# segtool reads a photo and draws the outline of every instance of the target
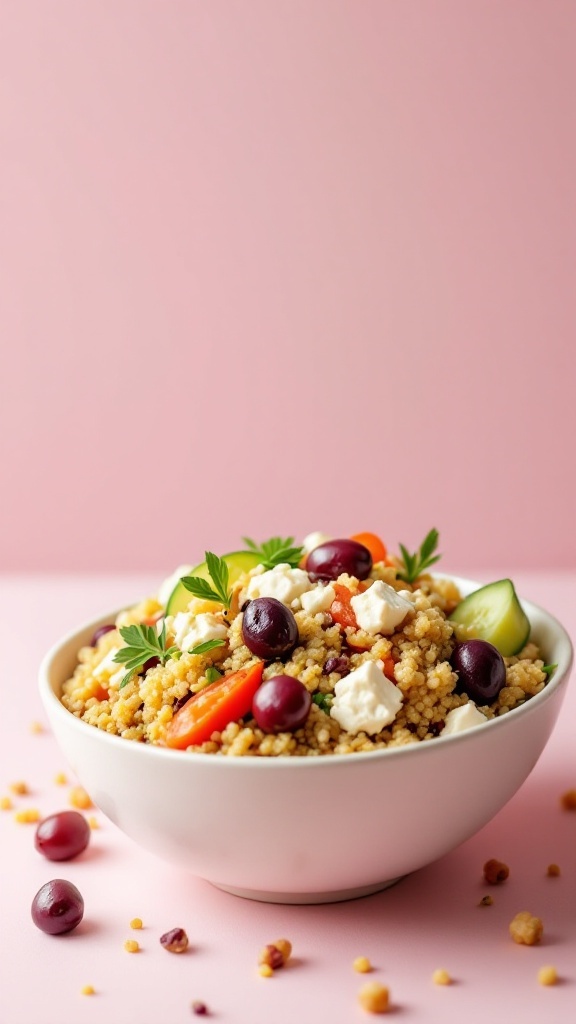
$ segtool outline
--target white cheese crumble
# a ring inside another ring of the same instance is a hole
[[[484,723],[487,721],[486,716],[480,712],[472,701],[467,702],[469,703],[453,709],[446,715],[445,724],[440,736],[445,736],[457,734]]]
[[[310,590],[302,594],[301,601],[302,607],[308,614],[313,615],[327,610],[331,605],[335,599],[336,593],[333,586],[329,584],[325,586],[317,586]]]
[[[329,713],[347,732],[356,733],[363,731],[369,734],[375,734],[394,720],[403,703],[400,690],[389,680],[376,662],[364,662],[361,666],[339,680],[335,686],[335,696]]]
[[[93,670],[92,675],[97,678],[117,672],[118,668],[118,663],[113,661],[120,648],[114,645],[108,652],[100,662]]]
[[[245,590],[245,598],[252,599],[263,597],[274,598],[289,606],[294,602],[299,600],[304,592],[310,589],[312,585],[309,576],[305,571],[298,568],[293,568],[287,563],[282,563],[272,569],[253,576],[249,581]]]
[[[302,546],[304,550],[304,555],[306,556],[317,547],[326,542],[332,539],[329,535],[317,531],[309,534],[305,537],[302,543]]]
[[[351,602],[359,627],[370,634],[391,634],[406,617],[408,613],[414,611],[413,604],[389,585],[377,579],[366,591],[351,598]]]
[[[196,645],[211,640],[221,639],[225,640],[227,636],[227,627],[212,613],[201,613],[195,616],[187,612],[179,612],[170,624],[170,631],[174,633],[175,643],[182,651],[187,651]]]
[[[194,567],[191,565],[180,565],[174,572],[163,581],[158,590],[157,598],[159,603],[165,608],[173,591],[181,578],[192,574]]]

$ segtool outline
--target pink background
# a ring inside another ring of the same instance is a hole
[[[162,569],[236,546],[241,534],[378,531],[391,543],[417,544],[433,524],[441,530],[445,568],[576,566],[573,358],[576,146],[574,128],[576,5],[569,0],[435,0],[209,0],[0,2],[0,343],[2,347],[0,438],[2,476],[0,566],[6,569]]]

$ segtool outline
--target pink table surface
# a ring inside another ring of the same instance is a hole
[[[151,856],[123,835],[96,810],[100,824],[85,855],[61,866],[44,860],[33,848],[34,825],[16,824],[13,811],[0,811],[0,1024],[177,1023],[195,1019],[189,1006],[194,998],[207,1002],[214,1020],[239,1024],[311,1024],[318,1021],[340,1024],[371,1019],[357,1004],[357,992],[366,980],[377,980],[390,987],[393,1018],[409,1021],[501,1022],[521,1020],[525,1024],[573,1022],[576,1016],[576,814],[560,810],[559,795],[576,785],[575,743],[576,687],[572,682],[558,725],[539,763],[520,791],[488,826],[449,855],[380,894],[348,903],[303,907],[260,904],[236,898]],[[37,665],[43,653],[61,634],[92,616],[152,590],[156,581],[149,577],[15,577],[0,577],[0,632],[2,653],[2,744],[0,748],[0,795],[8,794],[10,783],[22,778],[30,788],[30,796],[12,797],[15,807],[35,806],[44,815],[67,807],[69,787],[56,785],[54,775],[68,769],[46,725],[36,688]],[[32,925],[29,908],[36,889],[53,876],[69,878],[85,895],[85,919],[75,932],[63,937],[47,937]],[[515,575],[520,592],[553,612],[576,635],[576,574],[523,573]],[[294,962],[268,980],[257,975],[257,954],[262,945],[284,935],[293,942]],[[520,947],[508,938],[508,922],[523,908],[543,917],[545,931],[541,945]],[[509,881],[491,891],[495,905],[481,909],[477,903],[489,889],[481,882],[482,864],[492,856],[510,864]],[[192,947],[182,957],[166,953],[157,941],[164,931],[179,925],[187,930]],[[544,964],[554,964],[562,981],[552,988],[539,985],[536,972]],[[371,975],[355,974],[351,961],[361,953],[369,957],[376,968]],[[445,967],[455,980],[450,987],[435,986],[430,978],[437,967]],[[126,938],[137,937],[142,951],[131,956],[122,947]],[[546,867],[554,861],[563,869],[559,878],[546,877]],[[137,915],[145,922],[142,932],[131,932],[128,922]],[[43,733],[31,733],[32,721],[44,722]],[[97,990],[90,998],[80,993],[87,983]],[[481,573],[479,579],[497,578],[501,573]]]

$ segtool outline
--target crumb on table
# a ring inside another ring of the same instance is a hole
[[[387,987],[377,982],[367,982],[360,990],[358,997],[360,1004],[367,1012],[374,1013],[384,1013],[388,1011],[389,1007],[389,991]]]
[[[354,970],[359,973],[367,973],[373,970],[372,965],[368,957],[363,956],[359,956],[354,959],[352,966]]]
[[[539,942],[543,933],[543,924],[541,919],[533,915],[527,911],[523,911],[516,914],[509,926],[510,935],[517,944],[533,945]]]
[[[434,984],[446,986],[452,984],[452,979],[449,973],[443,968],[439,968],[434,971],[432,977]]]
[[[483,871],[483,875],[486,882],[493,885],[502,884],[509,876],[509,869],[508,865],[501,861],[493,858],[489,860],[484,864]]]
[[[539,969],[537,977],[540,984],[544,986],[548,986],[556,984],[558,980],[558,976],[557,969],[551,965],[545,965]]]

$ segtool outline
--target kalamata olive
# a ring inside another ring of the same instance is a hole
[[[70,860],[79,855],[87,847],[90,837],[90,828],[84,816],[77,811],[70,810],[53,814],[41,821],[36,829],[35,840],[35,848],[48,859],[54,861]]]
[[[42,886],[33,899],[31,909],[32,918],[36,926],[45,933],[54,935],[63,934],[72,930],[79,924],[82,919],[84,911],[84,900],[78,889],[71,882],[61,879],[53,879]]]
[[[311,696],[304,685],[297,679],[288,675],[280,675],[270,678],[261,685],[253,698],[252,711],[257,724],[266,733],[276,733],[286,731],[293,731],[303,725],[307,718],[311,707]]]
[[[143,676],[151,669],[155,667],[160,664],[160,660],[158,656],[153,656],[145,662],[139,671]]]
[[[107,633],[116,629],[116,626],[113,624],[105,624],[98,628],[95,632],[92,638],[90,646],[94,647],[98,644],[99,639]]]
[[[337,672],[340,674],[346,674],[349,669],[349,658],[346,654],[338,656],[330,656],[326,661],[324,667],[324,671],[327,675],[333,672]]]
[[[323,579],[335,580],[344,572],[361,580],[366,579],[370,573],[373,564],[370,552],[365,546],[355,541],[347,539],[336,539],[322,544],[312,550],[306,559],[306,570],[318,578]]]
[[[262,597],[252,600],[243,614],[242,627],[243,641],[252,653],[264,660],[272,660],[284,656],[294,649],[299,638],[296,620],[291,610],[275,598]]]
[[[451,664],[458,677],[457,691],[466,693],[476,704],[483,705],[490,703],[497,697],[500,691],[506,685],[506,667],[501,654],[493,645],[486,641],[478,639],[473,639],[457,644],[451,658]]]

